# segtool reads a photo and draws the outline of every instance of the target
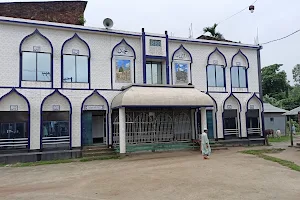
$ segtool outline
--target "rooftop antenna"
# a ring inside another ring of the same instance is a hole
[[[258,27],[257,30],[257,34],[254,40],[254,44],[257,45],[259,45],[259,40],[258,31]]]
[[[193,33],[192,22],[189,28],[189,37],[190,39],[193,38]]]

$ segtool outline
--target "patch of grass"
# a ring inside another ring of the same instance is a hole
[[[266,149],[252,150],[248,150],[240,151],[241,153],[255,155],[259,155],[265,153],[269,154],[270,153],[279,153],[285,150],[286,149],[277,148],[273,148],[271,149]]]
[[[296,171],[300,172],[300,166],[291,161],[286,160],[270,156],[265,154],[277,153],[281,152],[286,149],[278,149],[272,148],[274,149],[269,149],[253,150],[249,150],[241,151],[241,153],[255,155],[266,160],[272,161]]]
[[[112,156],[108,156],[104,157],[105,156],[97,157],[90,157],[82,158],[78,161],[83,162],[87,162],[97,160],[105,160],[116,159],[120,159],[120,156],[116,155]]]
[[[270,156],[262,154],[260,154],[259,157],[264,158],[266,160],[272,161],[278,163],[283,166],[287,167],[293,170],[300,172],[300,166],[291,161],[285,160],[278,158],[277,158]]]
[[[85,162],[97,160],[103,160],[118,159],[121,157],[117,155],[114,155],[114,156],[90,157],[76,159],[72,159],[56,160],[45,161],[29,162],[25,163],[7,164],[0,164],[0,167],[25,167],[38,166],[42,165],[59,164],[65,163],[80,162]]]
[[[63,160],[58,160],[42,161],[32,162],[22,163],[18,163],[10,165],[12,167],[24,167],[37,166],[44,165],[55,164],[68,163],[75,162],[75,160],[71,159],[67,159]]]
[[[268,141],[272,143],[273,142],[286,142],[290,140],[290,136],[288,135],[284,136],[283,136],[276,138],[270,137],[269,136]]]

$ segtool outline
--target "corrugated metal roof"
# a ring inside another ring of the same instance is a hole
[[[298,115],[298,112],[300,112],[300,107],[298,107],[290,111],[288,111],[282,115],[290,116],[294,115]]]
[[[285,113],[288,111],[274,106],[268,103],[264,103],[264,112],[267,113]]]

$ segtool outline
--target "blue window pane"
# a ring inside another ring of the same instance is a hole
[[[221,66],[216,66],[216,86],[219,87],[223,87],[225,86],[224,79],[224,68]]]
[[[51,81],[51,54],[43,53],[37,53],[37,69],[38,71],[37,76],[37,80],[40,81]]]
[[[162,76],[162,64],[160,63],[148,62],[146,65],[146,83],[149,84],[161,84],[163,83]]]
[[[161,63],[157,63],[157,79],[156,84],[162,84],[162,67]]]
[[[158,65],[156,63],[152,63],[152,84],[158,84]]]
[[[243,67],[239,67],[239,77],[240,87],[245,88],[246,88],[246,69]]]
[[[76,76],[77,74],[76,78],[77,78],[76,82],[87,83],[88,81],[88,57],[86,56],[76,56]]]
[[[152,74],[151,63],[147,63],[146,66],[146,83],[148,84],[152,84]]]
[[[69,136],[69,122],[65,121],[44,121],[43,124],[43,137],[58,137]]]
[[[216,85],[215,69],[215,66],[213,65],[209,65],[207,68],[207,74],[208,82],[208,86],[213,87],[217,86]]]
[[[235,88],[239,87],[239,68],[237,67],[232,67],[231,70],[231,77],[232,87],[236,87]]]
[[[27,52],[23,52],[22,55],[22,80],[27,81],[36,81],[36,53]]]
[[[75,56],[73,55],[64,55],[63,58],[63,81],[66,82],[73,82],[77,81],[75,79],[76,76],[75,75]]]

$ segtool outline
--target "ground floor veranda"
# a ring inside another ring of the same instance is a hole
[[[261,102],[256,94],[252,94],[244,104],[235,95],[229,94],[220,104],[209,95],[201,92],[192,87],[149,87],[145,88],[136,86],[126,88],[121,92],[111,94],[107,93],[106,97],[97,91],[84,93],[88,95],[70,95],[61,90],[50,91],[41,98],[40,105],[35,105],[34,100],[39,97],[30,96],[25,91],[13,89],[1,96],[0,103],[0,153],[9,150],[54,150],[79,148],[84,146],[97,145],[112,146],[118,148],[121,154],[126,152],[126,146],[152,144],[189,142],[198,139],[204,128],[208,128],[208,137],[213,140],[226,140],[259,138],[263,137],[263,110]],[[82,99],[76,104],[75,99]]]

